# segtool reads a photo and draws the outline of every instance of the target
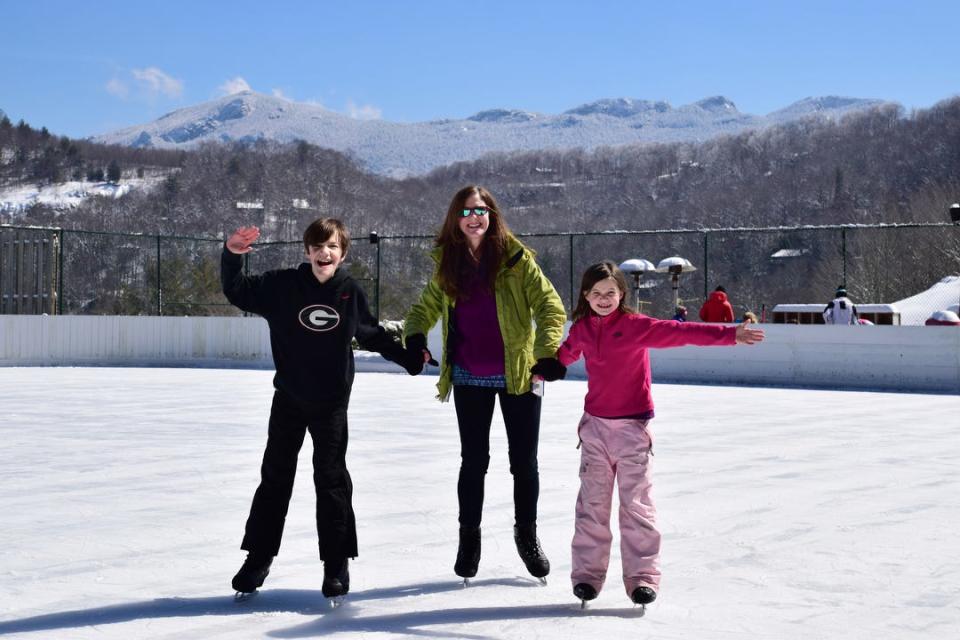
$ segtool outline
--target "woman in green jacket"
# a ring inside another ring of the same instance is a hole
[[[537,457],[541,399],[532,389],[531,367],[540,360],[553,360],[561,341],[566,314],[559,296],[534,259],[534,253],[511,234],[491,193],[480,186],[467,186],[456,193],[452,200],[432,254],[437,269],[405,319],[406,347],[430,358],[425,336],[438,320],[442,320],[444,349],[438,386],[440,400],[447,401],[452,387],[459,429],[462,459],[458,484],[460,536],[455,572],[464,579],[476,576],[480,555],[480,530],[485,476],[489,461],[489,435],[495,401],[498,396],[509,443],[510,470],[514,480],[515,540],[520,555],[531,575],[542,578],[549,573],[549,563],[535,534],[539,485]]]

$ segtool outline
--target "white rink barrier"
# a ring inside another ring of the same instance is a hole
[[[229,317],[82,316],[29,316],[8,315],[0,317],[0,366],[200,366],[273,367],[267,325],[261,318]]]
[[[729,347],[688,347],[650,351],[655,382],[671,382],[927,392],[960,394],[960,327],[789,325],[761,324],[767,339],[760,345]],[[136,366],[272,368],[272,363],[267,325],[261,318],[109,316],[0,316],[0,366]],[[357,370],[401,371],[398,367],[370,354],[357,354]],[[437,357],[442,352],[439,326],[428,336],[431,349]],[[569,377],[581,378],[585,375],[582,360],[570,368]]]

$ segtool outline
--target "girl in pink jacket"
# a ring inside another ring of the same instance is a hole
[[[562,378],[568,365],[584,357],[588,383],[584,412],[577,429],[581,444],[580,489],[576,507],[575,532],[572,544],[572,580],[574,594],[584,602],[595,598],[605,582],[612,538],[609,524],[614,480],[618,482],[620,506],[619,517],[624,586],[632,601],[643,606],[655,600],[660,580],[659,566],[660,534],[656,527],[649,464],[654,442],[647,424],[654,417],[648,349],[694,345],[706,346],[760,343],[764,333],[747,325],[724,326],[656,319],[637,313],[626,305],[627,281],[615,263],[607,261],[590,266],[583,276],[578,303],[568,337],[561,346],[554,361],[540,360],[532,371],[548,380]]]

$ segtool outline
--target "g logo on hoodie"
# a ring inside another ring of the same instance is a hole
[[[299,314],[299,320],[302,325],[309,330],[317,332],[324,332],[329,331],[337,327],[340,321],[340,317],[336,310],[326,305],[311,305],[301,310]]]

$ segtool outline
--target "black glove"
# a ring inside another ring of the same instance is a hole
[[[531,373],[540,376],[547,381],[553,381],[564,378],[566,374],[567,368],[560,363],[556,358],[540,358],[537,362],[531,369]]]
[[[424,365],[422,351],[414,351],[408,348],[409,349],[404,349],[402,362],[398,363],[406,370],[409,375],[416,376],[422,372]]]
[[[425,336],[422,334],[412,334],[406,338],[405,343],[406,357],[404,367],[410,375],[418,375],[422,370],[424,365],[423,352],[429,353]],[[428,363],[434,366],[438,366],[438,362],[431,356]]]

